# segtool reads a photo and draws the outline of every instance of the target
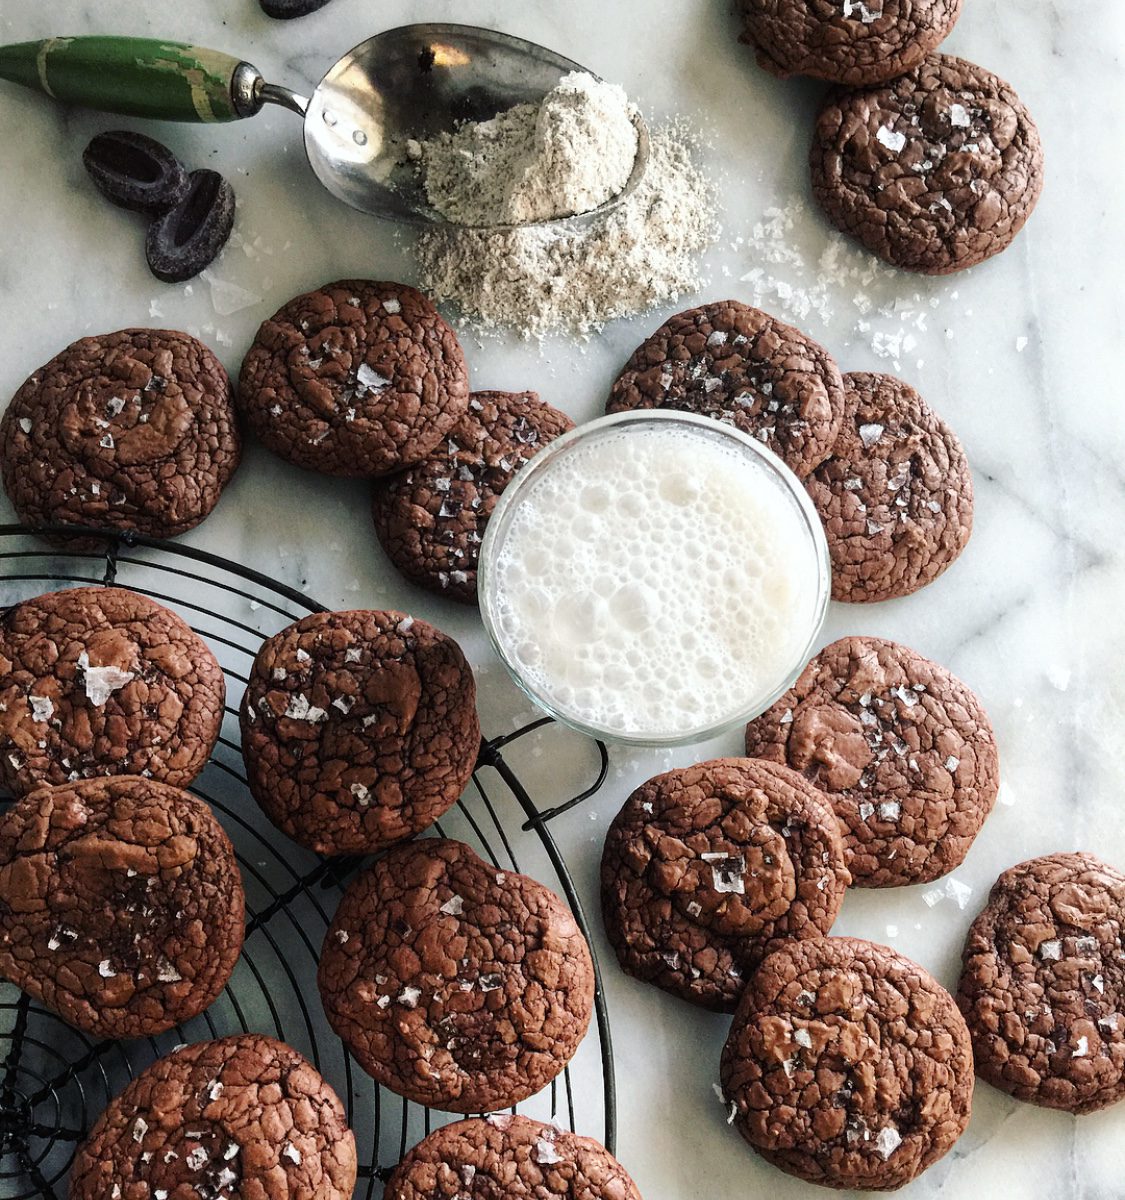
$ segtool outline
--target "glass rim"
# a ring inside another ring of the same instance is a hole
[[[541,449],[515,474],[499,498],[486,527],[478,557],[478,599],[482,621],[493,650],[514,682],[542,711],[565,726],[587,736],[610,743],[640,747],[674,747],[708,740],[746,723],[768,710],[793,685],[812,655],[826,618],[831,589],[831,559],[822,523],[803,484],[779,456],[755,438],[731,424],[694,413],[665,409],[646,409],[605,415],[576,426]],[[736,443],[764,463],[798,507],[813,546],[817,565],[817,594],[808,635],[802,644],[799,657],[768,696],[720,722],[665,736],[625,733],[588,724],[559,708],[532,685],[502,638],[492,603],[495,592],[497,546],[520,501],[537,479],[574,446],[621,426],[649,423],[688,426]]]

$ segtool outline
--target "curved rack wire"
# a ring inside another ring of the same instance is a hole
[[[160,1036],[128,1041],[93,1041],[8,984],[0,982],[0,1195],[6,1200],[61,1199],[76,1148],[109,1100],[137,1073],[177,1045],[249,1030],[274,1035],[304,1053],[338,1090],[356,1136],[361,1171],[355,1196],[369,1200],[381,1194],[383,1178],[413,1143],[454,1117],[411,1104],[380,1088],[359,1068],[323,1019],[315,979],[320,946],[344,886],[362,860],[319,858],[290,841],[266,820],[246,787],[236,715],[251,664],[261,640],[323,605],[263,574],[191,547],[128,534],[104,533],[98,550],[76,551],[48,547],[33,534],[58,535],[68,531],[56,528],[33,530],[0,525],[0,608],[55,588],[95,584],[126,586],[178,611],[213,649],[227,676],[228,704],[219,743],[191,791],[210,803],[235,845],[246,891],[247,923],[244,952],[224,993],[203,1015]],[[548,718],[483,743],[471,787],[434,830],[467,842],[499,868],[527,872],[562,891],[589,941],[588,922],[570,872],[545,822],[597,790],[606,776],[605,748],[600,746],[601,768],[591,789],[542,813],[502,754],[504,747],[551,724]],[[596,1020],[573,1062],[550,1087],[517,1110],[599,1138],[612,1150],[616,1139],[616,1108],[611,1036],[596,954]],[[0,798],[0,812],[12,801]]]

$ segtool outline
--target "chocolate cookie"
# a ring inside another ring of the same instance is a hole
[[[997,76],[965,60],[932,53],[917,68],[888,84],[860,90],[834,89],[826,98],[817,119],[810,155],[813,193],[831,223],[892,265],[927,274],[946,274],[975,265],[1006,249],[1029,217],[1043,186],[1043,155],[1036,125],[1013,89]]]
[[[355,1143],[339,1098],[310,1062],[287,1045],[266,1036],[242,1034],[180,1048],[140,1073],[107,1107],[76,1156],[70,1183],[71,1200],[351,1200],[357,1173]]]
[[[0,783],[20,796],[43,784],[59,784],[97,776],[138,775],[185,787],[201,772],[217,740],[224,712],[225,684],[222,669],[206,645],[178,615],[142,595],[121,588],[83,587],[50,593],[18,604],[0,613]]]
[[[242,745],[250,790],[272,821],[286,834],[321,854],[371,853],[412,836],[434,822],[458,800],[470,777],[481,745],[474,678],[457,643],[431,625],[397,612],[352,611],[309,615],[264,642],[255,660],[240,709]]]
[[[293,299],[262,325],[240,371],[239,401],[253,430],[270,450],[295,465],[337,476],[377,476],[420,462],[433,451],[466,411],[469,393],[466,364],[456,337],[430,301],[415,289],[396,283],[344,279]]]
[[[626,1170],[600,1143],[520,1115],[495,1114],[488,1117],[459,1121],[434,1131],[404,1157],[387,1184],[383,1200],[509,1200],[642,1200]]]
[[[176,536],[195,526],[210,513],[240,460],[240,441],[229,380],[223,366],[206,346],[183,332],[146,329],[129,329],[75,341],[23,383],[0,420],[0,465],[6,490],[21,521],[31,524],[63,524],[131,530],[158,537]]]
[[[849,880],[837,819],[826,797],[794,771],[772,763],[749,759],[717,759],[657,776],[633,792],[610,826],[601,863],[602,909],[608,936],[625,971],[705,1008],[732,1012],[753,968],[783,939],[826,935],[838,914]]]
[[[768,1162],[803,1180],[836,1188],[890,1190],[902,1187],[942,1157],[963,1133],[969,1121],[973,1083],[973,1062],[968,1029],[951,996],[925,969],[887,947],[852,937],[788,942],[765,960],[745,990],[721,1059],[722,1085],[738,1131]]]
[[[325,938],[317,979],[328,1020],[359,1062],[379,1083],[414,1102],[452,1112],[470,1113],[508,1107],[539,1091],[561,1072],[576,1052],[590,1022],[594,996],[594,971],[589,949],[570,911],[548,888],[525,876],[495,869],[458,841],[427,839],[394,848],[351,884]]]
[[[131,1038],[159,1033],[198,1015],[213,1002],[226,985],[240,954],[244,931],[244,896],[240,873],[230,841],[206,804],[182,790],[136,776],[81,781],[35,792],[0,815],[0,974],[84,1032],[103,1038]]]
[[[755,47],[759,66],[781,78],[802,75],[856,87],[892,79],[915,67],[949,35],[960,13],[961,0],[740,0],[745,26],[742,40]]]
[[[373,515],[377,536],[392,563],[407,579],[440,594],[470,604],[476,603],[477,562],[482,535],[499,497],[520,467],[544,446],[574,426],[571,419],[530,392],[515,394],[494,391],[476,393],[470,398],[469,409],[439,447],[423,462],[374,486]]]
[[[997,751],[991,725],[977,697],[949,672],[906,647],[882,639],[853,637],[832,643],[812,659],[794,685],[772,708],[746,726],[746,753],[793,767],[827,794],[842,825],[848,867],[856,886],[883,887],[930,882],[960,865],[995,802],[1000,778]]]
[[[960,442],[908,384],[887,374],[854,373],[843,376],[854,416],[844,424],[830,458],[818,467],[805,485],[823,522],[832,560],[832,598],[842,601],[869,602],[907,595],[939,577],[960,554],[971,536],[973,513],[972,477]]]
[[[754,437],[780,456],[799,477],[805,477],[829,455],[846,415],[846,398],[839,370],[826,350],[796,329],[759,310],[732,300],[691,309],[670,318],[658,331],[638,347],[613,386],[606,408],[609,413],[640,409],[667,408],[703,414],[731,424]]]
[[[1082,1115],[1121,1101],[1125,1091],[1125,875],[1089,854],[1065,853],[1028,860],[1004,872],[993,886],[987,905],[971,926],[963,953],[963,969],[957,998],[972,1034],[977,1073],[993,1085],[1023,1101]]]

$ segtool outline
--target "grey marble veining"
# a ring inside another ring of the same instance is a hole
[[[883,271],[867,289],[878,307],[919,297],[927,327],[876,314],[864,331],[849,283],[828,283],[825,311],[802,322],[849,369],[892,369],[872,340],[908,326],[915,345],[900,357],[901,371],[960,432],[976,474],[976,531],[964,558],[938,582],[912,598],[866,608],[833,606],[824,637],[873,632],[908,642],[956,671],[980,692],[994,720],[1002,752],[1004,797],[956,878],[974,889],[964,911],[950,898],[930,908],[921,888],[849,894],[838,929],[892,943],[953,984],[963,933],[999,870],[1031,854],[1083,846],[1125,866],[1125,420],[1121,368],[1125,140],[1119,124],[1125,8],[1092,0],[970,0],[947,46],[1013,82],[1038,119],[1047,153],[1047,190],[1027,230],[1002,258],[951,279],[927,280]],[[334,203],[305,169],[298,121],[280,110],[222,129],[155,128],[186,160],[226,171],[239,193],[238,234],[212,275],[249,293],[235,312],[217,313],[210,283],[163,287],[146,274],[139,221],[104,204],[85,181],[79,153],[94,131],[129,121],[61,110],[24,91],[0,84],[0,398],[72,338],[129,324],[168,324],[201,335],[235,372],[258,323],[294,292],[344,274],[413,279],[406,236]],[[707,160],[721,177],[724,236],[708,262],[711,281],[698,298],[747,297],[745,275],[757,267],[804,287],[814,278],[827,230],[808,203],[803,156],[819,86],[767,78],[734,39],[737,24],[727,0],[432,0],[339,0],[301,23],[267,23],[252,1],[203,0],[172,7],[125,0],[111,6],[56,0],[52,4],[2,6],[0,36],[5,42],[59,34],[116,31],[191,39],[246,56],[277,81],[307,87],[346,48],[371,32],[413,19],[475,20],[543,41],[623,84],[656,117],[680,113],[707,131]],[[729,1131],[712,1087],[726,1022],[623,979],[602,944],[618,1057],[622,1156],[649,1200],[723,1200],[766,1192],[783,1200],[813,1192],[763,1164]],[[215,514],[185,540],[263,570],[337,607],[395,605],[423,614],[459,637],[480,669],[484,726],[499,732],[528,712],[491,657],[475,614],[404,586],[382,560],[368,523],[366,486],[298,473],[254,446]],[[902,1194],[915,1200],[1106,1199],[1122,1195],[1122,1108],[1078,1120],[1019,1104],[981,1084],[970,1130],[950,1155]],[[584,346],[465,339],[476,386],[535,389],[580,420],[596,415],[622,358],[666,313],[611,327]],[[608,784],[597,800],[560,821],[555,831],[591,904],[603,828],[630,787],[660,768],[739,748],[735,735],[689,751],[615,754]],[[518,766],[547,803],[585,782],[593,761],[565,735],[519,752]],[[764,264],[745,244],[768,208],[806,201],[788,236],[804,257],[803,268]]]

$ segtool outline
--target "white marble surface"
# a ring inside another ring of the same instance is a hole
[[[1027,230],[1001,259],[948,281],[884,274],[868,290],[880,306],[918,294],[930,317],[921,331],[913,314],[874,317],[860,332],[853,285],[829,286],[830,313],[803,322],[850,369],[889,368],[872,350],[872,335],[906,326],[916,341],[900,370],[961,433],[976,474],[977,531],[963,559],[935,585],[906,600],[866,608],[834,606],[824,637],[873,632],[906,641],[953,669],[981,692],[994,720],[1003,756],[1004,797],[957,877],[974,890],[964,912],[950,899],[930,909],[919,888],[849,895],[837,930],[891,942],[953,984],[963,933],[998,870],[1033,853],[1088,847],[1125,866],[1125,628],[1120,601],[1125,588],[1125,421],[1120,379],[1123,145],[1118,119],[1125,8],[1092,0],[970,0],[947,46],[1012,80],[1038,119],[1047,152],[1047,190]],[[146,274],[137,222],[103,203],[86,183],[78,156],[89,135],[118,120],[60,110],[32,94],[0,84],[3,168],[0,172],[0,397],[72,338],[133,323],[169,324],[200,334],[234,370],[259,321],[293,293],[345,273],[412,279],[410,260],[391,230],[336,204],[304,170],[297,121],[276,109],[238,127],[155,129],[191,162],[214,164],[233,177],[239,198],[238,237],[213,274],[261,298],[232,315],[217,315],[207,284],[164,288]],[[736,43],[731,0],[430,0],[337,0],[321,13],[293,25],[268,23],[251,0],[200,0],[180,5],[53,0],[50,5],[3,5],[1,40],[107,31],[182,37],[244,55],[281,82],[308,85],[354,41],[407,20],[447,18],[489,24],[545,42],[621,83],[653,114],[681,113],[710,130],[709,160],[722,172],[723,239],[701,299],[750,295],[739,277],[759,263],[735,243],[769,207],[806,194],[803,155],[818,86],[767,78]],[[649,1200],[726,1199],[768,1191],[781,1199],[815,1192],[762,1164],[727,1128],[711,1087],[726,1023],[627,981],[605,957],[619,1073],[620,1153]],[[365,485],[313,478],[253,447],[215,514],[186,540],[301,586],[330,606],[409,606],[459,637],[480,669],[486,728],[499,732],[527,709],[489,656],[476,614],[409,589],[386,566],[369,531]],[[981,1084],[970,1129],[954,1151],[903,1194],[916,1198],[1112,1197],[1122,1195],[1122,1108],[1079,1120],[1017,1104]],[[624,355],[664,314],[612,326],[587,346],[466,342],[475,385],[537,390],[580,420],[594,416]],[[739,746],[735,735],[701,749],[616,756],[602,796],[556,825],[582,887],[591,900],[601,832],[630,786],[657,769]],[[560,734],[522,761],[542,799],[566,796],[593,761]],[[813,265],[827,235],[816,214],[805,212],[791,236]]]

